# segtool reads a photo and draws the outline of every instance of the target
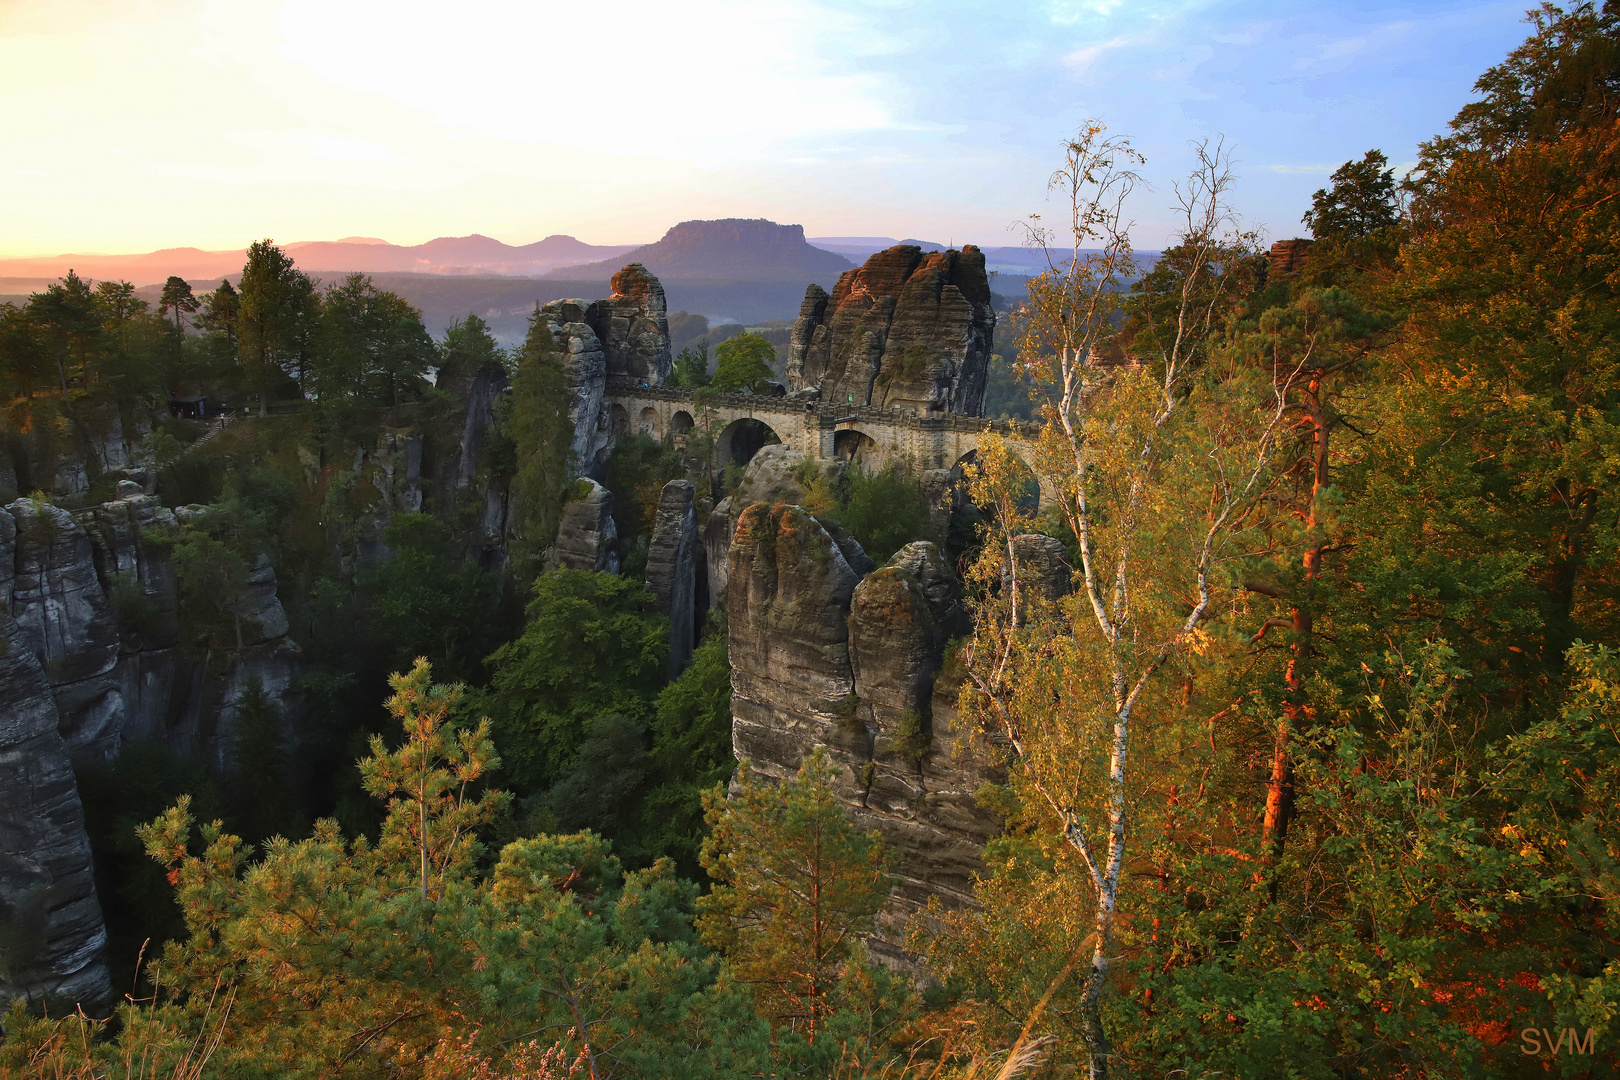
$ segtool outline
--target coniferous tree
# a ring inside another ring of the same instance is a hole
[[[564,368],[565,356],[556,343],[552,322],[543,315],[537,303],[524,344],[517,355],[508,421],[517,461],[513,507],[513,532],[532,571],[540,553],[554,541],[560,518],[563,490],[573,469],[588,464],[574,461],[573,425],[568,412],[567,377]]]
[[[26,310],[46,351],[54,362],[63,399],[70,398],[70,384],[83,385],[87,367],[93,364],[103,348],[101,313],[90,284],[70,269],[65,278],[48,286],[44,292],[31,295]]]
[[[704,387],[710,384],[708,345],[707,339],[700,339],[698,342],[685,346],[674,361],[671,384],[678,387],[693,389]]]
[[[439,347],[437,384],[443,387],[457,385],[471,379],[478,371],[487,366],[505,367],[509,358],[490,332],[487,323],[475,314],[469,314],[466,319],[451,322]]]
[[[327,290],[321,300],[321,326],[319,359],[313,373],[315,394],[324,402],[346,401],[398,406],[402,389],[421,381],[434,357],[433,346],[416,309],[392,292],[377,290],[368,276],[355,273]]]
[[[1315,192],[1311,209],[1301,219],[1318,239],[1335,238],[1349,240],[1359,239],[1394,225],[1398,221],[1397,188],[1393,170],[1382,151],[1368,150],[1360,162],[1347,162],[1332,174],[1333,187]]]
[[[244,840],[257,844],[277,835],[288,836],[293,827],[295,794],[291,789],[293,777],[283,730],[283,716],[267,693],[259,676],[253,675],[248,678],[236,705],[235,741],[232,751],[234,810]]]
[[[787,1024],[813,1041],[842,1003],[842,985],[862,959],[862,940],[889,891],[887,856],[877,833],[862,835],[850,825],[831,786],[832,768],[819,747],[804,762],[796,776],[777,785],[756,778],[743,762],[734,798],[717,788],[705,794],[704,805],[711,832],[702,845],[702,864],[716,884],[699,902],[698,924],[705,942],[726,952],[734,978],[753,989],[758,1010],[776,1024]]]
[[[269,397],[299,358],[301,341],[315,315],[315,295],[309,279],[295,267],[292,258],[268,239],[251,244],[241,278],[237,320],[237,347],[247,385],[259,396],[259,415],[268,415]]]
[[[171,275],[167,278],[160,295],[158,312],[171,321],[176,335],[183,335],[188,319],[192,318],[202,305],[202,301],[195,296],[189,283],[183,278]]]

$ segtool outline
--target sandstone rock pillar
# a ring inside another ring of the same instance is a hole
[[[64,1005],[83,1004],[87,1011],[99,1011],[111,998],[106,962],[106,931],[94,888],[90,846],[85,832],[82,809],[51,689],[31,643],[11,615],[0,611],[0,1003],[22,997],[36,1004],[48,1002],[56,1013]]]
[[[689,664],[693,652],[696,629],[696,574],[701,541],[697,530],[694,483],[684,480],[672,480],[662,490],[648,554],[646,584],[656,599],[658,608],[671,619],[669,670],[672,679]]]
[[[568,492],[555,547],[556,565],[592,572],[618,573],[620,567],[617,532],[613,517],[613,497],[610,491],[593,480],[583,477],[574,481]]]
[[[85,531],[65,509],[24,497],[5,508],[15,527],[15,550],[0,550],[0,560],[15,560],[9,609],[50,685],[59,713],[61,734],[75,758],[113,757],[119,748],[124,718],[124,701],[114,671],[120,651],[117,628],[95,567],[91,542]]]

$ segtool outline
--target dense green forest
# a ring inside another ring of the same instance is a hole
[[[960,752],[1000,756],[1008,779],[976,793],[1007,822],[985,851],[976,906],[917,919],[910,942],[927,974],[891,972],[861,947],[885,898],[895,854],[848,825],[819,753],[775,787],[733,759],[726,625],[715,617],[684,673],[667,678],[668,629],[639,576],[658,490],[690,470],[691,448],[625,439],[608,465],[626,573],[548,568],[544,555],[569,485],[561,361],[542,323],[509,355],[472,315],[434,343],[409,305],[360,276],[318,287],[269,241],[253,246],[240,283],[198,298],[177,278],[149,311],[124,283],[66,279],[0,314],[5,439],[20,492],[51,486],[29,463],[119,416],[125,430],[171,396],[220,398],[254,415],[220,428],[176,416],[145,436],[164,502],[208,508],[171,534],[186,641],[224,641],[254,558],[269,554],[304,658],[302,728],[289,745],[269,703],[249,698],[231,777],[149,744],[79,777],[124,1001],[112,1019],[7,1014],[0,1076],[309,1077],[1465,1077],[1614,1075],[1620,1044],[1620,5],[1535,11],[1530,38],[1495,68],[1404,179],[1373,149],[1338,168],[1303,217],[1313,239],[1301,265],[1282,266],[1236,218],[1242,191],[1217,143],[1182,190],[1185,229],[1148,274],[1137,273],[1119,205],[1142,159],[1097,123],[1067,142],[1062,172],[1087,256],[1030,282],[1028,302],[998,331],[987,410],[1044,424],[1034,463],[991,445],[974,466],[950,541],[975,625],[947,659],[978,733]],[[451,388],[493,364],[510,378],[486,466],[519,491],[507,557],[491,558],[472,504],[434,501],[376,530],[359,488],[307,481],[390,430],[448,431],[461,421]],[[917,477],[899,466],[798,476],[809,510],[841,523],[879,560],[925,530],[930,510]],[[679,383],[744,387],[768,375],[773,343],[742,333],[682,353]],[[1025,532],[1061,540],[1074,576],[1066,596],[1034,589],[1008,559]],[[1047,504],[1028,499],[1029,463],[1051,480]]]

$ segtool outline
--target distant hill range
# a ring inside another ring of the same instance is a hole
[[[805,237],[803,228],[754,218],[680,222],[652,245],[599,246],[561,235],[517,247],[481,235],[436,239],[410,247],[362,237],[282,245],[300,268],[329,283],[350,272],[371,273],[378,287],[394,290],[421,309],[430,331],[437,335],[453,320],[472,312],[484,317],[504,342],[521,341],[533,304],[569,296],[599,296],[611,274],[630,262],[640,262],[664,282],[670,310],[706,315],[711,324],[738,323],[745,325],[795,317],[809,282],[831,290],[840,275],[875,253],[903,242],[936,252],[948,245],[931,241],[859,236]],[[156,301],[159,286],[169,275],[181,275],[199,292],[214,288],[223,277],[238,280],[246,252],[178,248],[137,255],[74,254],[46,258],[0,259],[0,302],[22,300],[72,269],[92,280],[123,279],[141,286],[141,296]],[[1023,295],[1027,278],[1046,268],[1044,251],[1015,246],[983,247],[994,290],[1011,301]],[[1052,251],[1054,263],[1069,254]]]
[[[682,222],[669,230],[659,241],[610,258],[551,271],[545,276],[578,280],[606,280],[626,263],[639,262],[666,283],[682,279],[752,281],[794,281],[802,287],[813,281],[829,288],[841,273],[857,265],[843,255],[806,242],[802,225],[781,225],[764,219],[724,219]]]
[[[464,274],[538,277],[561,266],[599,259],[609,261],[635,249],[634,245],[603,246],[587,244],[567,235],[554,235],[528,245],[514,246],[476,234],[464,237],[442,237],[414,246],[395,245],[382,240],[356,237],[335,241],[298,242],[281,245],[301,269],[317,274],[400,272],[460,275]],[[195,248],[178,248],[137,255],[74,254],[22,259],[0,259],[0,278],[56,280],[70,269],[92,279],[126,279],[138,285],[160,283],[172,274],[190,279],[216,279],[241,272],[246,250],[206,251]]]

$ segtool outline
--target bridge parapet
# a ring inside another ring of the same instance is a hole
[[[925,469],[949,469],[977,450],[983,437],[993,435],[1008,439],[1025,462],[1033,465],[1033,446],[1042,429],[1039,424],[909,409],[842,405],[838,403],[709,390],[696,393],[691,389],[643,384],[627,379],[610,379],[605,394],[614,414],[615,439],[638,430],[659,440],[689,430],[705,414],[721,425],[717,447],[724,457],[731,445],[729,434],[744,421],[756,421],[769,427],[779,440],[816,459],[827,460],[859,454],[873,466],[904,458]]]

